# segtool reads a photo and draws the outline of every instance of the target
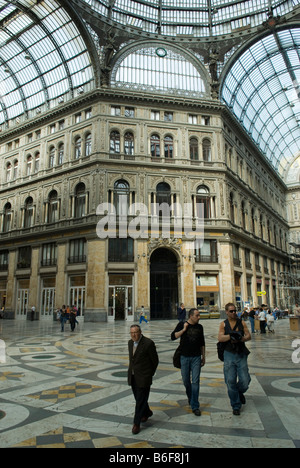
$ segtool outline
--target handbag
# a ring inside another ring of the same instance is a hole
[[[173,356],[173,364],[175,368],[181,369],[181,347],[179,344],[179,346],[176,350]]]
[[[217,345],[217,351],[218,357],[220,361],[224,362],[224,355],[225,347],[226,343],[218,342]]]

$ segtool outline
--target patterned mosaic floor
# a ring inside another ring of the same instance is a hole
[[[275,334],[254,335],[250,345],[249,365],[252,379],[251,386],[246,396],[247,402],[240,417],[233,416],[224,384],[222,363],[217,359],[216,345],[219,320],[203,321],[207,344],[207,364],[202,370],[200,400],[202,414],[200,418],[193,415],[187,403],[180,374],[172,365],[172,356],[178,343],[170,342],[170,334],[177,323],[167,321],[153,322],[144,326],[144,334],[155,341],[159,353],[160,363],[150,395],[150,405],[155,415],[142,427],[141,433],[134,437],[131,432],[134,406],[134,400],[126,380],[128,359],[127,350],[130,324],[118,322],[114,324],[80,324],[73,334],[68,328],[61,334],[59,324],[48,322],[22,322],[0,321],[0,339],[6,343],[6,363],[0,363],[0,447],[118,448],[153,448],[252,447],[289,448],[300,447],[300,364],[294,363],[292,357],[294,340],[299,339],[300,333],[289,330],[289,321],[285,319],[276,323]]]

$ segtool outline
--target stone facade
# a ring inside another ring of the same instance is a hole
[[[143,308],[155,318],[175,317],[177,303],[184,302],[187,308],[197,305],[204,309],[221,309],[230,301],[255,305],[262,301],[277,306],[283,299],[280,289],[280,272],[288,270],[288,241],[289,229],[286,210],[286,186],[225,108],[218,101],[173,97],[160,97],[106,89],[95,91],[31,121],[19,128],[15,126],[0,137],[1,188],[0,193],[0,299],[7,315],[12,318],[24,318],[32,306],[36,306],[36,318],[52,317],[54,311],[64,304],[76,303],[87,321],[102,321],[120,319],[135,320]],[[107,203],[116,208],[121,194],[125,194],[128,205],[127,222],[133,221],[136,214],[131,205],[141,202],[147,209],[149,227],[154,204],[164,198],[178,204],[190,204],[193,222],[197,217],[197,201],[204,203],[204,247],[191,251],[184,235],[174,235],[176,212],[171,212],[170,236],[164,240],[159,220],[158,239],[150,234],[121,242],[118,235],[121,228],[117,217],[117,239],[100,239],[95,228],[102,217],[97,210],[100,204]],[[171,268],[173,263],[175,271],[173,287],[164,283],[163,268]],[[160,287],[164,290],[165,301],[153,308],[158,300]],[[153,272],[153,255],[159,248],[161,255]],[[266,296],[258,298],[257,291],[266,291]],[[172,252],[173,259],[167,261],[167,251]]]

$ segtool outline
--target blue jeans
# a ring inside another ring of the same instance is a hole
[[[253,317],[249,317],[249,319],[251,326],[251,333],[254,333],[255,331],[255,324],[254,319]]]
[[[189,357],[181,356],[181,372],[183,383],[185,387],[187,396],[191,407],[193,411],[199,408],[199,394],[200,384],[201,362],[201,356]]]
[[[247,355],[236,354],[226,351],[224,353],[224,372],[225,382],[227,386],[229,399],[233,410],[237,410],[241,408],[240,394],[244,394],[248,390],[251,379],[249,373],[247,359]]]

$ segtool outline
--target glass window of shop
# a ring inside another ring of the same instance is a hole
[[[86,279],[85,275],[79,275],[77,276],[71,276],[69,279],[69,305],[77,307],[78,311],[77,316],[83,316],[85,310],[86,290]]]

